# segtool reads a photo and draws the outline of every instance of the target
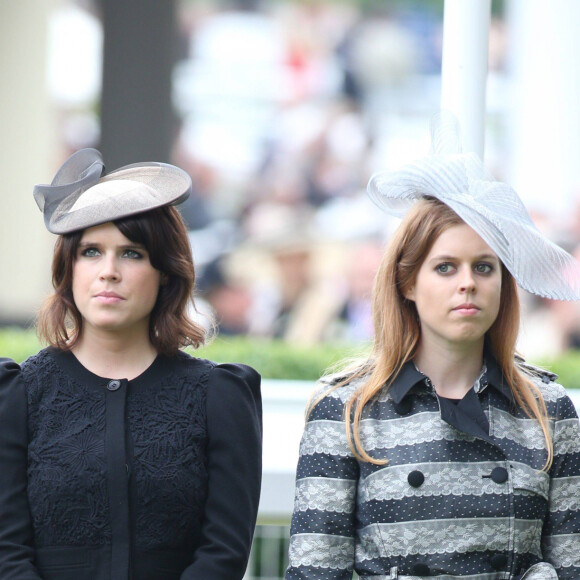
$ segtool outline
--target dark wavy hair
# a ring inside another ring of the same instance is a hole
[[[181,348],[187,346],[199,347],[204,343],[206,334],[205,329],[190,318],[190,312],[195,310],[193,295],[195,273],[191,249],[183,219],[175,207],[163,207],[112,222],[130,241],[143,245],[146,249],[152,266],[163,274],[166,281],[160,286],[158,296],[150,317],[149,336],[151,343],[160,354],[173,355]],[[37,321],[37,332],[40,339],[61,350],[71,350],[78,342],[82,333],[83,319],[74,302],[72,289],[73,267],[84,230],[59,236],[55,244],[52,266],[52,282],[55,292],[42,304]]]

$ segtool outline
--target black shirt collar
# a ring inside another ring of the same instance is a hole
[[[487,367],[486,379],[489,385],[494,388],[499,393],[505,397],[508,401],[513,402],[514,400],[513,394],[505,377],[501,368],[491,353],[486,352],[485,356]]]
[[[412,360],[405,363],[389,388],[389,392],[395,404],[400,403],[403,399],[414,386],[422,382],[424,385],[425,376],[417,370]]]

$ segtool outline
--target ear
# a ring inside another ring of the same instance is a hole
[[[169,280],[168,275],[162,272],[160,278],[160,285],[163,286],[167,285],[167,284]]]
[[[410,286],[404,293],[404,297],[408,300],[411,301],[415,301],[415,288],[414,286]]]

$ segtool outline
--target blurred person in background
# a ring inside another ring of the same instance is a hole
[[[457,123],[442,114],[433,128],[434,154],[397,172],[374,174],[369,184],[369,193],[378,206],[395,215],[407,214],[388,246],[377,274],[373,296],[374,342],[370,358],[326,379],[309,406],[298,466],[287,579],[346,580],[355,572],[362,578],[495,578],[537,580],[573,580],[580,578],[580,429],[573,403],[551,373],[526,364],[515,352],[520,316],[517,285],[537,295],[562,300],[580,300],[580,264],[536,229],[514,190],[491,177],[475,154],[460,153]],[[437,152],[440,144],[454,147]]]
[[[246,334],[249,328],[252,299],[249,289],[241,282],[234,279],[228,275],[224,257],[220,257],[207,264],[202,273],[197,289],[199,293],[207,302],[212,310],[212,316],[216,321],[221,336],[230,336]]]
[[[346,295],[343,306],[337,317],[333,336],[352,341],[368,341],[372,339],[373,335],[371,306],[372,308],[372,289],[376,273],[380,264],[383,253],[382,245],[378,242],[370,240],[358,244],[353,248],[347,268],[346,277],[347,286]]]
[[[18,366],[3,362],[0,379],[0,577],[4,580],[68,580],[73,579],[112,580],[242,579],[246,569],[257,513],[261,479],[261,406],[259,373],[243,364],[219,364],[187,355],[180,348],[204,344],[205,332],[188,314],[193,308],[194,267],[186,229],[175,205],[185,200],[192,186],[188,173],[163,163],[135,163],[105,175],[101,156],[95,149],[83,149],[68,158],[50,185],[35,186],[35,197],[50,232],[58,234],[53,261],[53,292],[39,312],[38,334],[50,345]]]

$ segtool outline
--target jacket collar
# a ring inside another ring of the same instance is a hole
[[[397,376],[389,387],[389,392],[395,404],[399,404],[414,386],[421,382],[426,386],[424,382],[425,376],[417,370],[412,360],[408,360],[403,366]]]
[[[489,385],[502,395],[510,402],[514,402],[514,397],[510,387],[504,374],[496,360],[490,352],[486,350],[485,357],[487,368],[486,378]]]
[[[425,381],[426,376],[417,370],[412,360],[408,360],[403,366],[395,379],[389,387],[389,392],[394,403],[399,404],[410,391],[414,387],[420,383],[422,387],[427,388]],[[514,400],[511,390],[500,367],[490,351],[486,349],[484,355],[487,370],[481,382],[482,386],[486,383],[511,402]]]

